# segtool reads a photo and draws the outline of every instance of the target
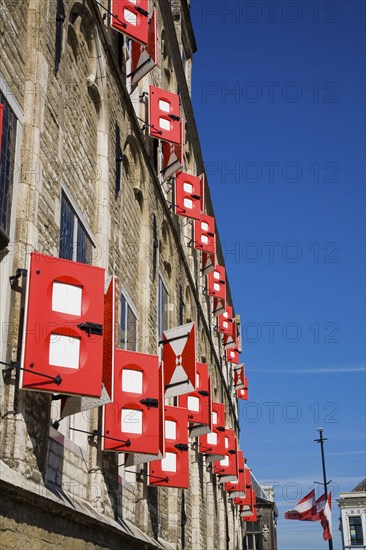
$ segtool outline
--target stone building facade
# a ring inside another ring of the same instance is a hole
[[[337,501],[340,511],[340,521],[339,526],[342,536],[342,544],[343,550],[351,550],[353,549],[366,550],[366,478],[351,491],[342,493]]]
[[[0,103],[4,105],[2,156],[1,253],[1,362],[9,364],[20,359],[26,259],[32,251],[100,266],[117,278],[118,346],[157,355],[159,314],[169,328],[194,320],[197,330],[197,360],[210,364],[213,399],[226,404],[227,424],[239,434],[238,411],[231,364],[226,363],[220,335],[216,332],[211,303],[201,273],[201,254],[192,247],[192,221],[174,214],[172,184],[161,179],[162,143],[147,134],[146,93],[151,85],[180,94],[181,110],[185,126],[184,171],[199,175],[205,172],[190,96],[192,56],[196,48],[187,0],[155,0],[158,17],[159,64],[135,86],[131,86],[131,41],[110,27],[109,0],[0,0]],[[60,402],[49,393],[19,391],[19,371],[5,369],[1,381],[1,457],[2,531],[0,548],[92,548],[242,549],[245,524],[200,452],[190,448],[190,489],[158,488],[149,486],[137,467],[124,468],[124,454],[101,452],[100,441],[85,434],[101,427],[100,408],[71,416],[58,423]],[[204,211],[213,216],[209,188],[206,182]],[[224,262],[217,234],[217,257],[222,266]],[[164,311],[159,313],[160,295],[164,295]],[[232,303],[228,286],[227,301]]]

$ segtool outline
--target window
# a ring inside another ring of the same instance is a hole
[[[59,252],[59,256],[62,258],[88,264],[92,264],[92,254],[93,244],[90,236],[90,232],[86,229],[71,202],[70,198],[63,192],[62,194],[61,209],[60,247]]]
[[[159,339],[162,335],[163,331],[168,330],[168,293],[165,285],[160,275],[159,277],[158,292],[158,333]]]
[[[0,91],[0,100],[1,110],[0,115],[2,118],[0,141],[0,150],[1,154],[0,161],[0,226],[3,231],[8,234],[10,229],[11,200],[13,188],[12,184],[13,180],[15,150],[16,130],[17,120],[14,113],[6,100],[4,95]]]
[[[137,314],[136,310],[131,301],[125,292],[123,292],[121,298],[121,343],[122,349],[133,351],[136,351],[137,347]]]
[[[361,517],[359,516],[349,516],[348,520],[349,520],[350,537],[350,541],[351,545],[363,545],[363,535]]]

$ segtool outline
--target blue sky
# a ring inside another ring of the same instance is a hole
[[[250,402],[240,404],[241,446],[258,480],[274,484],[280,512],[278,527],[279,550],[321,550],[329,547],[322,537],[320,525],[283,520],[283,511],[290,508],[322,478],[319,446],[314,441],[319,425],[325,429],[328,478],[333,480],[335,497],[353,488],[365,475],[365,183],[365,2],[359,1],[313,2],[309,0],[289,2],[191,0],[191,11],[198,47],[193,66],[193,103],[236,312],[242,316],[244,353],[250,387]],[[333,504],[334,550],[341,548],[338,526],[338,506]]]

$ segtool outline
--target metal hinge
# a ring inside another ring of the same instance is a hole
[[[174,447],[181,451],[188,451],[189,448],[187,444],[183,444],[180,443],[176,444],[175,443]]]
[[[225,427],[219,426],[215,428],[217,431],[223,432],[225,431]]]
[[[88,322],[84,323],[81,323],[77,325],[80,330],[87,332],[88,335],[93,334],[98,335],[102,335],[103,333],[103,325],[94,323]]]
[[[202,396],[209,396],[209,392],[205,390],[199,390],[198,393]]]
[[[149,408],[158,408],[159,404],[159,403],[158,399],[150,398],[147,398],[140,400],[140,403],[148,407]]]

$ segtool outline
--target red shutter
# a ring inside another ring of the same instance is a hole
[[[215,252],[208,252],[202,251],[202,272],[203,276],[206,276],[215,269],[216,263],[216,256]]]
[[[224,266],[216,266],[214,271],[210,272],[208,276],[208,294],[213,297],[220,299],[226,300],[226,274]]]
[[[215,221],[214,217],[202,214],[200,220],[196,220],[194,226],[194,246],[195,248],[212,254],[216,252],[215,233]]]
[[[212,402],[212,432],[206,435],[199,436],[198,447],[198,451],[205,455],[207,462],[212,462],[223,459],[225,456],[225,424],[226,418],[225,409],[225,405],[221,403]]]
[[[198,220],[200,219],[203,207],[203,201],[202,178],[181,172],[176,175],[175,188],[175,213],[186,217]]]
[[[160,448],[160,439],[161,433],[159,419],[159,408],[163,406],[160,396],[159,377],[159,365],[157,356],[116,349],[115,354],[114,383],[114,401],[104,407],[103,432],[102,445],[104,450],[134,453],[142,453],[158,455]]]
[[[242,364],[236,365],[234,367],[234,388],[238,390],[245,387],[245,367],[244,363],[240,363]]]
[[[226,300],[221,298],[214,297],[213,300],[213,310],[212,312],[215,317],[224,313],[226,306]]]
[[[218,317],[217,326],[218,332],[225,335],[232,335],[233,329],[233,322],[234,324],[233,315],[233,309],[230,305],[226,305],[225,312]]]
[[[244,387],[240,389],[237,390],[237,396],[239,399],[248,400],[248,378],[244,376]]]
[[[200,363],[196,363],[196,388],[194,392],[179,396],[178,402],[179,406],[187,409],[190,432],[190,437],[196,437],[199,435],[210,433],[212,429],[212,413],[211,390],[211,382],[209,372],[209,368],[207,364]]]
[[[149,0],[112,0],[111,9],[113,14],[111,22],[112,28],[128,36],[132,39],[143,44],[148,44],[148,22]]]
[[[245,496],[246,485],[245,480],[245,464],[244,455],[242,451],[238,451],[238,482],[229,482],[225,483],[225,489],[228,493],[231,498],[241,498]]]
[[[256,492],[251,488],[247,488],[245,499],[240,499],[240,515],[242,520],[247,521],[253,521],[251,518],[256,515]],[[234,499],[234,505],[236,500]]]
[[[242,521],[253,522],[257,522],[257,508],[255,505],[253,509],[254,510],[252,514],[250,516],[246,516],[244,512],[244,514],[241,514],[241,519]]]
[[[231,348],[226,350],[226,360],[234,364],[239,364],[239,354],[238,349],[234,348]]]
[[[160,486],[182,488],[189,488],[189,455],[187,421],[187,410],[179,407],[165,406],[165,455],[162,460],[154,461],[149,464],[149,476],[148,481],[151,486]]]
[[[131,83],[133,87],[155,67],[158,65],[158,46],[159,42],[158,29],[158,19],[156,9],[154,9],[151,19],[148,25],[148,46],[143,46],[138,43],[133,41],[131,47]]]
[[[159,459],[163,457],[165,453],[165,416],[164,418],[165,412],[164,402],[165,396],[164,392],[163,367],[161,362],[159,369],[159,428],[158,426],[159,434],[159,441],[158,445],[159,449],[157,453],[153,454],[142,453],[126,452],[125,455],[125,466],[128,466],[145,463]]]
[[[167,142],[163,142],[163,148],[162,146],[163,156],[163,165],[161,173],[162,177],[162,181],[164,181],[173,175],[178,171],[183,169],[184,165],[184,145],[185,141],[184,134],[184,123],[182,120],[181,129],[181,144],[174,144]]]
[[[150,85],[149,94],[149,135],[156,138],[180,145],[181,143],[181,129],[180,106],[179,95],[170,92]]]
[[[239,473],[238,463],[238,459],[237,438],[234,430],[226,429],[225,432],[225,454],[224,458],[219,461],[214,463],[214,473],[219,476],[220,483],[221,482],[237,481]]]
[[[195,323],[188,323],[188,324],[164,331],[162,342],[162,355],[164,366],[164,381],[166,397],[172,397],[191,392],[195,389],[196,377],[196,348]]]
[[[103,361],[102,390],[101,397],[94,398],[79,396],[66,396],[61,399],[61,409],[60,418],[64,418],[68,416],[94,408],[99,407],[113,401],[113,383],[114,361],[114,351],[116,343],[115,335],[116,319],[116,280],[113,276],[104,299],[104,314],[103,337]]]
[[[24,389],[66,394],[100,397],[102,390],[104,299],[104,269],[31,252],[28,272],[22,357],[21,366],[27,371],[21,371],[20,387]]]
[[[3,120],[4,106],[5,105],[0,103],[0,155],[1,157],[2,143],[2,134]]]

